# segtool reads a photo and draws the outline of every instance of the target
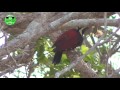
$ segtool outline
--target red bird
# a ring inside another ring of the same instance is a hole
[[[81,46],[83,41],[83,35],[86,30],[85,28],[83,29],[78,29],[80,28],[76,29],[71,29],[65,32],[60,36],[59,37],[55,42],[53,46],[54,47],[56,47],[52,50],[56,53],[55,54],[52,64],[53,63],[54,65],[60,63],[61,57],[62,57],[62,53],[67,50],[71,50],[77,47],[77,46]]]

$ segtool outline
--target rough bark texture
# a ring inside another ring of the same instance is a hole
[[[92,70],[93,69],[86,64],[88,63],[86,63],[82,60],[76,65],[75,70],[79,71],[82,78],[98,78],[97,74]],[[74,62],[78,56],[80,54],[74,51],[69,51],[71,52],[67,52],[67,54],[71,62]]]

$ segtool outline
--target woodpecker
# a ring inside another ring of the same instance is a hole
[[[53,50],[55,53],[54,58],[52,62],[54,65],[59,64],[61,60],[62,54],[65,50],[66,51],[72,50],[78,46],[81,46],[83,42],[83,36],[84,32],[88,29],[84,28],[80,28],[82,29],[79,28],[77,29],[72,29],[68,30],[58,37],[58,38],[53,45],[54,49]]]

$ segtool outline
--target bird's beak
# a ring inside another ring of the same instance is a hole
[[[80,30],[80,34],[82,35],[82,30]]]
[[[80,29],[80,34],[82,35],[83,34],[82,31],[87,27],[84,27]]]

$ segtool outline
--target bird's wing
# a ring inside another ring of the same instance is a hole
[[[63,50],[61,51],[73,49],[77,46],[77,42],[78,42],[76,37],[70,37],[69,35],[65,35],[67,36],[64,36],[56,41],[54,45],[55,46],[57,47],[54,49],[60,51]]]

